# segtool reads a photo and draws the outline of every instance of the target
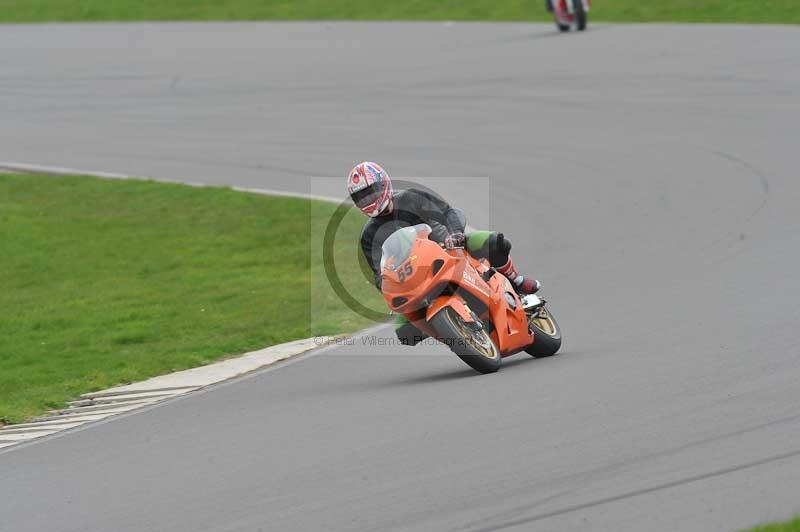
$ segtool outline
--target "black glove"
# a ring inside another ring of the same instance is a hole
[[[466,238],[464,233],[451,233],[444,241],[444,246],[446,249],[461,248],[465,246],[466,242]]]

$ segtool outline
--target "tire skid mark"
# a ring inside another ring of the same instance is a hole
[[[479,528],[469,528],[469,532],[488,532],[505,529],[571,513],[627,499],[693,483],[781,461],[800,456],[800,449],[717,470],[655,485],[650,487],[631,491],[578,504],[567,506],[563,508],[526,517],[496,523]]]
[[[740,166],[750,171],[754,176],[758,177],[762,190],[763,196],[762,201],[756,209],[745,219],[745,223],[747,223],[753,219],[767,204],[770,194],[770,188],[769,181],[764,172],[749,162],[736,156],[723,151],[715,150],[710,150],[710,152],[735,163]]]
[[[622,468],[644,463],[648,461],[673,455],[699,446],[722,441],[726,439],[793,422],[800,421],[800,414],[793,414],[748,427],[704,438],[671,448],[646,454],[632,459],[613,463],[555,479],[549,483],[550,485],[567,482],[573,482],[583,479],[587,480],[594,476],[612,473]],[[480,532],[482,528],[477,529],[471,528],[482,525],[500,516],[507,517],[511,514],[522,514],[563,495],[570,494],[576,490],[567,490],[549,495],[542,499],[530,504],[505,510],[499,515],[482,519],[454,529],[453,531],[461,531]]]
[[[712,149],[705,149],[706,152],[726,160],[747,171],[754,177],[758,178],[759,183],[762,190],[762,199],[758,206],[738,224],[748,224],[766,207],[770,196],[770,186],[769,181],[765,173],[753,164],[735,155],[720,150]],[[740,235],[736,235],[737,231],[730,231],[711,242],[706,248],[711,248],[726,240],[732,240],[734,241],[743,239]]]

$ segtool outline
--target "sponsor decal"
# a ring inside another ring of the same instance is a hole
[[[351,193],[359,191],[364,189],[368,187],[369,185],[366,181],[366,180],[356,184],[352,186],[351,187]]]

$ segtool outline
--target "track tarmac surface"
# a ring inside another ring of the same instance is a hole
[[[584,34],[559,35],[548,25],[365,23],[25,25],[3,27],[0,33],[0,159],[203,182],[341,195],[335,183],[310,186],[309,176],[341,175],[362,158],[378,160],[395,176],[484,177],[491,194],[439,180],[437,190],[466,209],[474,225],[504,230],[514,242],[518,266],[540,278],[566,335],[562,355],[541,360],[515,355],[497,375],[477,376],[444,348],[372,345],[391,336],[390,329],[154,408],[0,452],[0,528],[3,532],[339,530],[683,530],[732,530],[799,512],[800,472],[800,183],[796,167],[800,111],[800,27],[596,25]]]

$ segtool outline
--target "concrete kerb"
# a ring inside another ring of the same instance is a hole
[[[147,380],[96,392],[86,393],[67,407],[22,424],[0,426],[0,449],[45,436],[51,436],[59,432],[74,429],[80,426],[145,407],[225,381],[234,379],[267,367],[279,362],[316,349],[322,351],[340,339],[365,333],[377,327],[373,327],[355,333],[325,338],[309,338],[288,342],[195,368],[155,377]],[[156,178],[111,172],[25,163],[0,161],[0,173],[38,173],[50,175],[82,175],[106,179],[149,179],[160,182],[183,184],[196,187],[215,186],[203,183]],[[293,197],[337,203],[341,203],[341,198],[269,189],[232,186],[235,191],[275,196]]]

